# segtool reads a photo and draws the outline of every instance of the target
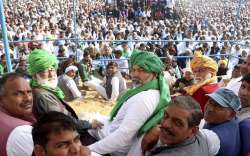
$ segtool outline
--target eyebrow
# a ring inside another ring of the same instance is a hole
[[[70,140],[66,140],[64,141],[60,141],[56,143],[56,145],[63,144],[68,144],[72,141]],[[78,139],[80,139],[80,135],[78,133],[73,139],[73,140]]]

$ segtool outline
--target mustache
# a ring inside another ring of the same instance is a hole
[[[169,128],[167,128],[160,126],[161,131],[168,134],[172,136],[176,136],[175,135]]]

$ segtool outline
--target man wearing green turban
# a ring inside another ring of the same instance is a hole
[[[105,154],[110,153],[121,156],[126,155],[134,142],[139,138],[136,137],[141,137],[153,127],[159,123],[164,114],[164,111],[170,101],[170,97],[169,88],[166,81],[163,76],[162,72],[164,68],[163,64],[158,56],[153,53],[149,52],[134,51],[130,59],[130,72],[133,80],[137,82],[137,87],[129,90],[126,93],[119,97],[116,104],[111,112],[111,117],[107,124],[105,123],[103,128],[91,131],[90,130],[90,134],[100,140],[97,142],[89,146],[91,150],[100,154]]]
[[[68,104],[63,101],[64,95],[61,89],[57,85],[58,81],[56,71],[58,65],[58,61],[55,56],[50,54],[46,51],[42,49],[35,49],[29,54],[28,61],[29,65],[28,67],[28,71],[32,77],[30,84],[32,88],[33,98],[33,112],[34,116],[38,119],[42,115],[47,112],[52,111],[58,111],[70,116],[76,121],[77,127],[81,135],[88,134],[86,130],[90,128],[96,128],[102,125],[96,121],[91,124],[87,121],[79,120],[76,114],[72,108]]]

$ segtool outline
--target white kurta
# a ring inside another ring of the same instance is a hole
[[[118,112],[114,120],[111,122],[104,123],[104,127],[102,129],[94,130],[89,131],[93,136],[101,140],[89,146],[91,150],[97,153],[102,154],[112,153],[112,155],[119,156],[123,156],[127,154],[131,146],[137,137],[138,131],[141,127],[152,114],[154,111],[159,101],[160,95],[159,90],[147,90],[149,91],[144,91],[137,94],[132,97],[125,102]]]
[[[233,78],[230,80],[225,88],[232,90],[236,95],[238,95],[240,87],[242,82],[241,81],[242,77],[237,77],[239,78]]]

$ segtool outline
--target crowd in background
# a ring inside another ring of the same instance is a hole
[[[24,60],[26,55],[34,48],[41,47],[54,54],[58,57],[68,57],[74,55],[78,63],[83,58],[83,54],[87,51],[93,60],[108,59],[128,59],[135,48],[155,52],[159,57],[174,56],[192,56],[195,49],[201,48],[204,55],[224,54],[228,54],[235,57],[217,56],[213,57],[218,63],[223,64],[230,69],[243,61],[237,58],[246,57],[248,53],[250,33],[249,18],[250,13],[248,11],[250,4],[248,1],[243,1],[239,8],[238,0],[231,1],[227,0],[221,1],[205,1],[201,0],[187,1],[177,1],[173,0],[159,1],[145,1],[145,3],[133,3],[133,1],[122,1],[117,4],[110,1],[96,0],[98,1],[80,0],[75,2],[76,10],[76,23],[74,23],[74,14],[73,1],[62,0],[60,1],[36,0],[32,1],[16,0],[12,0],[4,2],[9,41],[29,41],[31,42],[19,42],[10,44],[11,57],[19,61]],[[7,71],[6,66],[5,57],[3,51],[3,44],[1,44],[1,62],[4,70]],[[186,59],[180,58],[177,61],[178,66],[182,69],[186,68]],[[104,68],[108,61],[98,61],[93,63]],[[124,70],[128,67],[126,62],[122,61],[120,68]],[[115,58],[115,51],[121,51],[121,56]],[[66,39],[77,38],[80,40],[59,40],[62,38]],[[54,41],[31,41],[32,40],[47,40],[54,39]],[[14,69],[18,68],[18,63],[14,62]],[[160,8],[157,13],[155,8],[157,4]],[[112,40],[126,40],[125,42]]]
[[[6,74],[6,59],[3,49],[3,44],[0,44],[1,59],[0,66],[0,108],[1,139],[0,153],[4,155],[37,155],[64,155],[69,154],[80,155],[83,151],[83,145],[88,145],[85,150],[86,155],[116,155],[121,156],[160,155],[179,156],[191,155],[250,156],[249,132],[250,128],[250,53],[250,26],[249,17],[250,2],[245,0],[191,0],[149,0],[145,1],[79,0],[72,1],[66,0],[10,0],[4,2],[8,35],[14,72]],[[115,102],[111,111],[109,120],[105,115],[90,122],[86,120],[79,119],[75,111],[68,102],[79,100],[84,114],[90,98],[85,98],[88,90],[95,90],[96,96],[91,99],[96,111],[98,98],[104,106],[104,99],[110,103]],[[59,143],[53,141],[60,139],[64,140]],[[80,77],[82,84],[77,84]]]

